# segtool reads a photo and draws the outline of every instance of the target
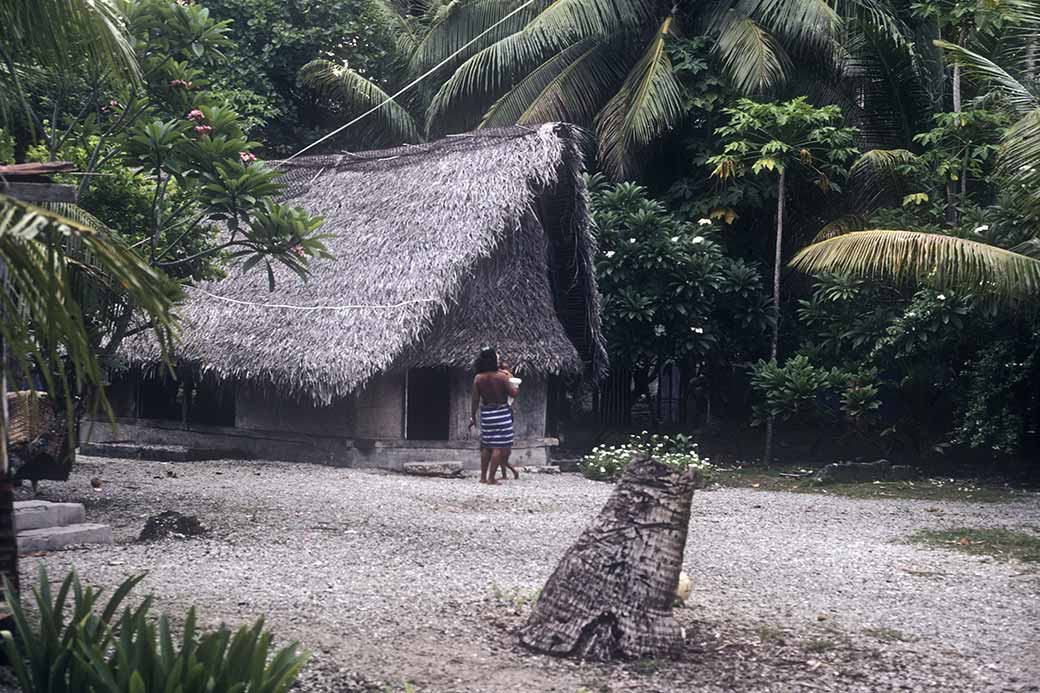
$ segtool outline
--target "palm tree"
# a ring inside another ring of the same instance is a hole
[[[43,378],[50,393],[63,397],[69,436],[74,432],[74,396],[85,389],[95,396],[95,404],[107,407],[101,386],[102,376],[81,307],[86,299],[134,303],[143,322],[157,330],[162,344],[168,345],[173,323],[172,307],[177,294],[174,286],[133,251],[98,229],[4,195],[0,195],[0,344],[2,348],[0,375],[0,573],[17,582],[17,552],[13,531],[12,491],[6,447],[7,435],[6,393],[9,381],[31,381],[35,374]]]
[[[36,132],[42,128],[42,120],[32,107],[27,96],[26,77],[32,75],[42,67],[59,70],[86,63],[125,79],[136,80],[139,76],[139,68],[131,42],[126,32],[119,0],[0,0],[0,125],[14,126],[18,148],[23,150],[27,140],[35,140]]]
[[[1009,303],[1040,298],[1040,242],[1035,238],[1008,250],[975,241],[945,235],[899,230],[864,230],[819,240],[801,251],[792,262],[793,267],[808,273],[835,272],[901,283],[924,282],[963,287]],[[1040,115],[1040,83],[1037,78],[1040,64],[1036,27],[1040,27],[1040,9],[1027,5],[1016,30],[1005,32],[1000,45],[990,58],[958,45],[936,41],[960,67],[967,78],[975,78],[982,87],[997,92],[1010,115],[1017,119],[1003,136],[999,158],[1003,199],[1034,224],[1034,232],[1040,234]],[[898,163],[905,160],[905,156],[875,157],[875,163]]]
[[[419,83],[417,91],[399,95],[377,113],[393,143],[475,128],[562,120],[595,127],[602,166],[616,179],[636,174],[643,149],[681,122],[685,92],[670,58],[668,43],[685,32],[708,33],[715,39],[717,57],[734,87],[747,94],[762,93],[778,87],[797,72],[796,64],[810,58],[839,70],[843,52],[837,49],[852,23],[883,34],[903,31],[887,4],[873,0],[758,0],[715,0],[687,4],[648,0],[471,0],[431,6],[417,18],[388,5],[381,6],[399,35],[405,69],[396,86],[405,87],[428,72],[436,88]],[[356,114],[390,99],[387,90],[347,67],[317,60],[304,68],[301,79]]]
[[[89,291],[119,300],[133,300],[166,336],[172,323],[173,290],[134,253],[100,231],[43,209],[0,194],[0,428],[0,572],[17,584],[17,552],[13,524],[13,496],[8,467],[6,394],[8,382],[39,373],[51,392],[63,395],[72,436],[72,397],[77,387],[90,386],[103,403],[100,369],[91,347],[79,300]],[[32,107],[23,78],[42,67],[61,69],[81,60],[134,81],[140,73],[116,0],[0,0],[0,123],[13,128],[20,153],[41,129],[41,120]]]

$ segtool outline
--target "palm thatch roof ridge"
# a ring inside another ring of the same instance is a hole
[[[606,358],[600,330],[600,303],[593,268],[596,244],[588,213],[581,149],[583,132],[568,124],[479,131],[426,144],[373,152],[321,155],[294,160],[284,176],[291,201],[325,217],[326,244],[335,258],[311,262],[311,278],[305,283],[285,268],[275,269],[276,291],[270,292],[266,273],[232,271],[226,279],[201,283],[180,310],[183,320],[177,358],[219,378],[258,382],[323,405],[352,392],[378,373],[398,367],[444,365],[468,367],[480,345],[495,344],[517,369],[546,373],[605,372]],[[159,350],[144,336],[128,341],[123,351],[131,366],[148,367],[158,364]],[[296,306],[341,306],[346,304],[385,307],[341,310],[299,310]]]

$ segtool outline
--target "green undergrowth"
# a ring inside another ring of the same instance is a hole
[[[1010,530],[1005,528],[956,528],[948,530],[920,530],[910,537],[911,542],[973,555],[989,556],[1002,561],[1015,560],[1023,562],[1040,564],[1040,528],[1035,528],[1031,531]]]
[[[858,499],[882,499],[887,498],[950,501],[983,502],[987,503],[1015,501],[1024,497],[1027,492],[1006,486],[971,480],[959,480],[947,478],[932,478],[913,481],[896,481],[820,484],[809,478],[797,478],[783,474],[805,474],[813,470],[807,468],[788,466],[767,468],[753,467],[715,468],[711,470],[711,481],[728,488],[750,488],[766,491],[780,491],[834,495]]]

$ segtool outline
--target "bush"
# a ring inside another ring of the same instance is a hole
[[[144,575],[130,577],[117,588],[104,607],[100,608],[101,592],[81,585],[74,570],[67,575],[56,594],[52,592],[46,571],[41,567],[37,586],[33,590],[38,613],[31,623],[17,594],[5,580],[5,591],[17,632],[2,631],[3,645],[20,687],[25,693],[143,693],[150,691],[265,693],[285,693],[293,684],[309,655],[296,652],[296,642],[270,656],[272,635],[264,630],[262,619],[233,633],[223,626],[213,631],[197,631],[195,609],[189,611],[182,634],[174,639],[167,614],[155,621],[150,613],[151,597],[145,599],[136,609],[127,608],[116,622],[116,611]]]
[[[614,481],[620,476],[624,469],[635,457],[648,454],[653,456],[657,461],[682,471],[694,466],[706,471],[710,468],[707,458],[700,457],[696,450],[697,446],[689,437],[679,434],[673,436],[649,435],[644,431],[639,435],[632,435],[626,443],[614,446],[597,446],[579,462],[579,468],[583,475],[590,479],[605,481]]]

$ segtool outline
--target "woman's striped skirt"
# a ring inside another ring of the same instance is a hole
[[[480,432],[481,446],[485,448],[512,448],[514,437],[513,415],[512,408],[506,404],[496,404],[494,405],[483,405],[480,410]]]

